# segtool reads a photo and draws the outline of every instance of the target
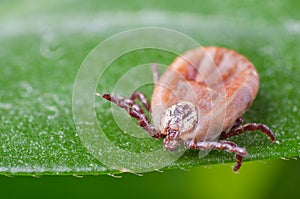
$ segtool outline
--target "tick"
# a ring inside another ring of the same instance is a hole
[[[134,118],[138,121],[139,126],[146,130],[151,137],[159,139],[164,137],[163,144],[166,150],[175,151],[179,146],[179,142],[182,142],[187,149],[200,150],[207,150],[214,149],[227,151],[235,154],[236,163],[233,168],[233,171],[238,171],[241,167],[243,158],[247,155],[246,149],[226,139],[243,133],[247,131],[254,131],[258,130],[267,135],[273,143],[274,136],[271,130],[265,124],[252,123],[242,124],[243,120],[242,116],[252,104],[257,94],[259,86],[259,79],[258,74],[253,64],[246,58],[240,54],[232,50],[224,48],[211,46],[211,47],[196,48],[188,51],[174,60],[174,61],[158,80],[158,70],[153,70],[155,86],[151,102],[151,107],[146,97],[141,92],[135,92],[128,98],[106,94],[102,95],[102,97],[114,103],[118,106],[124,109]],[[151,124],[144,111],[148,111],[152,118],[153,124]]]

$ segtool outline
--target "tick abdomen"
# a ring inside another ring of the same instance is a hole
[[[194,139],[198,141],[205,140],[216,140],[221,132],[232,127],[237,118],[243,115],[252,103],[257,93],[259,84],[258,75],[252,63],[243,56],[229,49],[214,47],[206,47],[191,50],[178,57],[161,77],[155,87],[151,103],[152,117],[154,126],[159,129],[163,129],[161,122],[167,109],[173,105],[182,101],[189,102],[197,107],[198,115],[198,120],[194,128],[187,132],[183,132],[179,135],[181,139]]]

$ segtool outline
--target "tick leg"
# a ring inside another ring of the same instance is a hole
[[[228,132],[222,132],[220,136],[220,139],[224,139],[238,135],[243,133],[246,131],[256,131],[258,130],[265,134],[269,136],[270,140],[273,142],[275,139],[274,135],[270,128],[263,124],[251,123],[250,123],[236,127],[234,127]]]
[[[242,164],[243,158],[243,156],[238,154],[235,155],[236,163],[233,168],[234,173],[235,172],[239,170]],[[233,147],[237,147],[239,146],[235,143],[230,141],[223,141],[221,142],[226,143],[232,145]]]
[[[150,111],[150,105],[146,97],[143,93],[137,92],[133,92],[130,98],[130,99],[134,101],[137,99],[140,101],[148,112]]]
[[[155,85],[158,81],[159,79],[159,72],[158,67],[156,63],[153,63],[151,66],[152,71],[153,75],[153,80]]]
[[[192,140],[190,140],[184,142],[186,148],[191,149],[206,150],[213,149],[224,150],[228,152],[235,153],[236,163],[234,167],[233,166],[233,171],[238,171],[242,164],[243,156],[244,158],[247,154],[247,152],[245,148],[242,148],[238,146],[233,142],[228,141],[212,142],[208,141],[196,142]]]
[[[232,129],[240,126],[244,121],[243,117],[239,117],[235,122],[233,126],[230,128]]]
[[[156,129],[151,125],[149,120],[145,114],[144,113],[140,105],[136,103],[133,99],[121,97],[114,96],[110,94],[103,94],[102,97],[114,103],[121,108],[125,109],[129,115],[136,119],[137,119],[139,126],[140,126],[146,130],[149,134],[151,136],[155,138],[159,138],[166,137],[163,135]],[[141,97],[142,96],[138,95],[136,96],[140,96]],[[100,95],[98,94],[97,94],[98,96]]]

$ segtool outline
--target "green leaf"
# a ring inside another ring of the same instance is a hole
[[[204,7],[198,3],[191,7],[184,7],[195,1],[178,4],[161,4],[166,10],[153,11],[154,5],[145,4],[147,10],[140,12],[138,3],[127,6],[126,10],[120,10],[118,6],[126,3],[110,4],[100,7],[89,4],[83,6],[78,2],[71,7],[65,4],[61,5],[56,1],[38,4],[34,7],[29,3],[1,2],[0,7],[1,14],[0,23],[0,64],[2,74],[0,80],[0,113],[1,117],[0,136],[0,173],[4,175],[80,174],[112,174],[122,172],[110,168],[96,159],[81,140],[74,124],[72,108],[72,94],[77,72],[84,59],[95,46],[113,34],[132,28],[146,26],[157,26],[171,28],[185,33],[201,44],[223,46],[233,49],[245,55],[255,64],[260,76],[260,89],[256,100],[245,116],[246,122],[261,122],[271,127],[280,144],[272,144],[265,135],[256,132],[238,136],[231,139],[239,145],[246,147],[249,154],[244,161],[268,159],[300,157],[300,126],[299,122],[300,96],[300,70],[299,66],[300,34],[299,21],[294,19],[299,17],[293,5],[287,1],[280,6],[291,11],[289,15],[285,13],[277,19],[273,17],[276,9],[272,10],[266,9],[262,3],[258,4],[254,3],[246,9],[239,4],[231,5],[223,5],[208,3]],[[122,149],[141,154],[161,149],[161,141],[148,138],[135,138],[133,134],[141,136],[144,132],[135,126],[128,126],[127,133],[118,128],[111,113],[111,103],[95,97],[95,107],[99,123],[112,143]],[[144,49],[129,53],[114,61],[106,72],[107,81],[101,81],[97,90],[101,92],[109,92],[122,75],[139,64],[154,62],[167,65],[172,62],[176,55],[158,50]],[[225,152],[212,151],[203,158],[198,158],[198,152],[188,150],[184,155],[166,168],[186,168],[191,166],[215,164],[234,161],[233,155]],[[150,98],[152,93],[153,85],[149,84],[139,88]],[[129,45],[128,41],[118,45]],[[76,12],[81,6],[84,11]],[[280,5],[276,0],[274,7]],[[179,43],[178,49],[185,45]],[[238,7],[242,12],[235,12]],[[150,165],[155,163],[145,162]]]

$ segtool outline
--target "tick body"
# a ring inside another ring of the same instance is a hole
[[[238,135],[246,131],[252,131],[259,130],[268,135],[271,141],[274,141],[274,136],[271,130],[265,124],[250,123],[242,125],[243,120],[242,116],[252,104],[257,94],[259,86],[259,80],[257,72],[254,66],[248,59],[234,51],[228,49],[217,47],[204,47],[190,50],[177,58],[173,62],[155,84],[151,102],[151,107],[145,96],[141,93],[135,92],[128,98],[114,96],[110,94],[105,94],[101,97],[113,102],[120,107],[126,110],[130,115],[138,120],[139,125],[147,131],[149,135],[155,138],[164,138],[163,144],[166,149],[172,151],[178,148],[179,142],[183,142],[186,148],[196,150],[217,149],[235,153],[236,163],[232,170],[237,171],[241,166],[243,157],[247,155],[246,149],[241,147],[230,141],[224,139]],[[145,111],[150,111],[153,123],[152,125],[140,105],[135,102],[139,100]],[[154,70],[154,77],[158,77],[158,70]]]

